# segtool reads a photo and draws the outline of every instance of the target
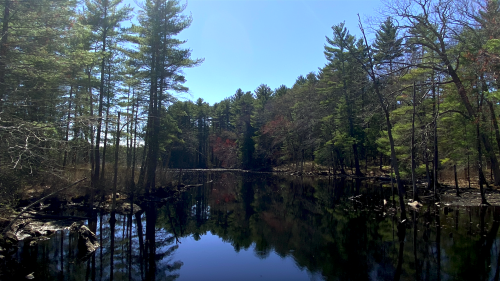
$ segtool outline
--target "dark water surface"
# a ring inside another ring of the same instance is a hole
[[[206,183],[183,193],[179,202],[168,204],[149,203],[142,212],[135,215],[117,215],[115,224],[109,223],[110,214],[98,214],[97,219],[86,223],[94,229],[102,246],[86,261],[79,260],[77,249],[77,237],[68,231],[59,232],[34,247],[24,243],[16,256],[22,267],[22,275],[34,272],[35,280],[498,280],[500,272],[499,208],[450,207],[427,204],[418,213],[410,212],[408,223],[398,231],[397,222],[390,214],[389,204],[383,209],[383,199],[391,199],[391,190],[361,182],[327,179],[315,180],[246,173],[186,173],[183,179],[185,183]]]

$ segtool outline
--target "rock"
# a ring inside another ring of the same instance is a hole
[[[5,252],[9,252],[17,250],[18,242],[17,236],[12,232],[10,231],[3,236],[3,239],[0,239],[0,245],[3,247]]]
[[[28,226],[23,229],[23,231],[24,233],[29,234],[29,235],[34,237],[35,235],[36,237],[36,232],[31,225]]]
[[[9,231],[5,234],[5,239],[7,243],[11,243],[13,244],[18,242],[18,240],[14,233],[13,233]]]
[[[422,207],[422,204],[417,201],[413,201],[415,202],[409,202],[408,205],[409,206],[414,209],[417,210],[421,207]]]
[[[35,231],[36,233],[36,235],[37,237],[42,236],[47,236],[48,234],[48,232],[47,231],[43,229],[40,229]]]
[[[32,238],[33,236],[28,233],[22,232],[21,233],[17,233],[16,236],[18,241],[21,241],[25,239]]]
[[[80,252],[79,254],[83,257],[85,257],[89,255],[95,251],[100,245],[97,241],[97,237],[96,236],[87,226],[83,225],[81,225],[78,230],[78,248]]]
[[[3,236],[0,235],[0,252],[4,255],[9,256],[17,251],[18,245],[18,241],[16,237],[13,233],[9,231]]]
[[[82,223],[80,222],[74,222],[69,228],[69,229],[71,232],[75,232],[79,230],[82,225]]]
[[[37,245],[39,243],[35,240],[31,241],[30,240],[29,246],[33,247]]]
[[[131,206],[132,206],[130,203],[123,203],[122,205],[117,208],[117,211],[121,213],[128,214],[130,214],[131,210]],[[134,214],[140,211],[141,211],[141,209],[138,205],[134,204],[133,203],[133,212]]]

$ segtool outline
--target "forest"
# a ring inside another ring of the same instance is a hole
[[[84,1],[52,0],[1,0],[0,72],[0,196],[5,205],[21,186],[68,180],[78,168],[89,179],[92,193],[112,183],[116,189],[118,171],[122,172],[120,184],[137,187],[147,193],[156,190],[161,172],[166,169],[217,168],[269,171],[287,164],[302,172],[306,162],[342,174],[366,176],[370,167],[377,167],[396,179],[403,211],[404,178],[414,183],[419,179],[436,189],[439,173],[456,170],[479,185],[500,185],[500,133],[498,118],[500,95],[497,80],[500,68],[500,0],[387,0],[378,23],[367,23],[359,16],[359,30],[349,32],[340,18],[332,23],[331,34],[325,34],[324,53],[327,63],[316,70],[299,76],[294,84],[272,89],[264,83],[252,91],[239,89],[220,102],[210,105],[200,97],[195,101],[179,99],[179,93],[188,92],[183,70],[203,63],[203,58],[194,58],[177,35],[189,26],[193,19],[184,12],[188,4],[177,1],[144,0],[134,9],[118,0],[88,0]]]

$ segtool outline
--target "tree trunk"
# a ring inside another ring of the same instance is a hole
[[[484,146],[486,153],[490,160],[492,166],[492,170],[494,177],[494,185],[500,185],[500,169],[499,165],[498,160],[494,152],[490,141],[488,137],[481,129],[479,133],[480,134],[480,138]],[[448,65],[448,70],[451,77],[458,90],[458,93],[461,99],[462,103],[465,107],[470,118],[476,117],[476,115],[469,100],[465,89],[460,78],[455,70],[451,66],[451,64]]]
[[[391,150],[391,160],[395,175],[398,188],[398,192],[399,200],[401,211],[401,221],[404,221],[406,218],[406,213],[404,200],[405,188],[400,178],[398,161],[397,158],[395,150],[395,145],[394,140],[392,134],[392,126],[390,122],[389,114],[388,110],[385,108],[386,121]]]
[[[414,81],[413,88],[413,103],[412,122],[412,126],[411,147],[411,161],[412,179],[413,195],[413,199],[414,201],[418,199],[418,195],[416,186],[415,167],[416,169],[415,156],[415,127],[416,95],[416,85]]]
[[[432,84],[433,106],[433,114],[434,118],[433,129],[433,149],[434,153],[433,162],[433,185],[434,199],[438,198],[437,188],[438,182],[437,176],[438,176],[439,159],[438,148],[437,122],[438,116],[439,107],[438,105],[438,101],[436,97],[436,88],[434,82],[434,72],[432,75]]]
[[[134,107],[134,103],[132,102],[131,114],[129,114],[130,100],[130,86],[129,89],[127,96],[127,111],[126,109],[128,123],[127,124],[127,130],[126,145],[127,149],[126,154],[126,160],[127,170],[129,170],[131,166],[131,162],[132,144],[132,137],[131,132],[133,124]],[[134,92],[132,95],[132,101],[134,98]]]
[[[78,89],[75,91],[74,106],[73,104],[74,110],[73,115],[75,120],[73,124],[73,139],[78,140],[82,137],[82,132],[81,128],[76,120],[78,116],[82,117],[83,113],[81,109],[80,96]],[[77,164],[77,156],[80,150],[80,144],[73,149],[71,164],[74,166]],[[81,157],[84,158],[86,157]]]
[[[144,180],[146,176],[147,162],[147,153],[148,145],[147,138],[148,140],[148,136],[147,133],[144,142],[143,150],[141,158],[141,166],[138,179],[138,187],[142,188],[143,186],[144,188]]]
[[[382,171],[383,169],[383,156],[381,152],[379,154],[379,170]]]
[[[121,113],[119,110],[118,112],[117,126],[116,128],[117,132],[116,133],[115,154],[114,172],[113,187],[112,208],[112,212],[115,213],[116,203],[117,181],[118,173],[118,160],[120,143],[120,118]]]
[[[339,163],[340,168],[340,172],[342,175],[346,175],[347,173],[345,172],[344,165],[344,160],[341,154],[340,153],[339,149],[335,149],[337,155],[337,159]]]
[[[72,102],[72,99],[73,87],[71,84],[70,88],[68,106],[68,110],[66,127],[65,140],[66,146],[68,146],[69,136],[70,118]],[[65,168],[67,160],[68,152],[66,147],[65,153],[64,151],[63,168]]]
[[[470,177],[470,153],[469,148],[467,143],[466,147],[467,155],[467,170],[466,179],[468,182],[468,186],[469,190],[471,188]],[[466,138],[468,134],[467,127],[467,122],[464,122],[464,135]]]
[[[401,180],[399,172],[399,164],[397,158],[395,149],[395,145],[392,133],[392,127],[389,110],[388,108],[390,104],[385,102],[380,89],[379,80],[375,72],[373,62],[373,58],[371,57],[371,53],[369,53],[369,59],[368,64],[359,60],[363,65],[365,70],[373,83],[375,92],[379,100],[379,103],[383,110],[385,116],[389,140],[390,144],[391,154],[391,162],[395,173],[398,189],[399,200],[401,211],[401,222],[406,222],[406,211],[404,199],[405,192],[405,188]],[[366,36],[363,27],[360,21],[360,28],[362,32],[367,49],[371,49],[367,42]]]
[[[105,163],[106,159],[107,143],[108,137],[109,119],[110,99],[110,95],[108,90],[107,101],[106,117],[105,126],[104,139],[102,157],[102,163],[101,176],[100,181],[103,182],[105,174]]]
[[[136,159],[137,139],[137,131],[138,111],[138,100],[137,98],[137,103],[135,115],[134,130],[134,139],[132,155],[132,166],[130,184],[130,191],[133,195],[135,191],[135,177],[136,163]]]
[[[153,42],[152,47],[151,74],[150,97],[148,117],[148,137],[149,135],[148,143],[147,164],[145,191],[147,194],[154,191],[156,179],[156,171],[158,155],[158,138],[157,131],[159,130],[158,93],[157,82],[158,82],[156,73],[157,69],[157,49],[156,42]]]
[[[347,77],[345,77],[345,62],[343,59],[342,64],[342,74],[344,97],[346,102],[348,119],[349,125],[349,131],[350,137],[354,139],[355,138],[354,133],[354,123],[353,116],[351,99],[349,97],[347,91],[347,85],[346,81]],[[363,176],[363,174],[360,169],[358,150],[357,144],[355,141],[352,145],[354,159],[355,171],[355,175],[358,176]]]
[[[109,61],[108,64],[108,71],[107,92],[107,101],[106,116],[105,127],[104,140],[102,158],[102,163],[101,176],[100,181],[103,182],[105,174],[105,167],[106,155],[107,143],[108,135],[109,121],[110,101],[110,90],[111,82],[110,84],[111,78],[111,65]]]
[[[95,164],[94,171],[94,179],[93,177],[94,185],[98,188],[100,188],[100,145],[101,137],[103,105],[104,94],[105,72],[105,64],[106,60],[105,56],[107,39],[107,25],[103,26],[102,43],[102,47],[101,49],[103,57],[101,61],[101,68],[100,81],[99,94],[98,115],[97,128],[96,139],[96,143],[94,151]],[[104,18],[103,22],[107,22],[107,4],[104,7]]]
[[[94,127],[91,123],[90,130],[90,134],[91,138],[90,145],[90,153],[91,171],[91,179],[90,192],[86,194],[89,195],[89,214],[91,215],[93,214],[94,192],[95,188],[96,190],[96,183],[94,179],[94,169],[95,165],[94,150],[94,132],[93,127]],[[91,84],[91,69],[89,66],[88,71],[88,88],[90,103],[90,120],[94,121],[93,120],[93,96]]]
[[[482,153],[481,149],[480,132],[480,127],[479,122],[480,124],[480,118],[478,118],[476,125],[476,141],[478,154],[477,163],[478,174],[479,182],[481,197],[481,204],[488,204],[485,197],[483,186],[484,181],[484,177],[482,169]],[[480,105],[479,96],[478,97],[477,103],[478,107],[478,114]]]
[[[5,81],[6,69],[6,61],[8,46],[9,20],[10,22],[10,4],[11,0],[4,0],[4,10],[2,22],[2,31],[0,43],[0,112],[4,111],[3,110],[4,97],[6,93],[6,89],[7,89]]]
[[[482,168],[482,160],[481,145],[479,139],[479,125],[477,125],[477,132],[478,136],[477,141],[478,157],[477,164],[478,174],[480,190],[482,203],[480,204],[488,204],[486,200],[484,191],[483,184],[484,183],[486,182],[485,179]]]
[[[496,140],[498,146],[499,152],[500,150],[500,132],[498,123],[495,112],[493,104],[494,103],[489,100],[487,100],[488,105],[489,105],[491,117],[492,122],[494,127]]]

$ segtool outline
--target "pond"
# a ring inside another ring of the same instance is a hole
[[[390,188],[359,181],[350,181],[343,179],[315,179],[262,174],[222,172],[184,173],[183,183],[205,183],[180,195],[180,200],[170,204],[148,203],[141,212],[134,215],[117,215],[116,223],[109,222],[110,214],[98,214],[96,218],[85,223],[97,233],[101,247],[86,260],[81,260],[76,250],[77,237],[68,231],[61,231],[34,246],[22,242],[16,258],[22,270],[16,270],[18,278],[33,272],[35,280],[498,280],[500,273],[500,237],[498,232],[500,224],[500,208],[456,207],[428,203],[417,212],[409,211],[406,227],[399,227],[391,205],[392,192]],[[390,203],[384,206],[384,198]]]

